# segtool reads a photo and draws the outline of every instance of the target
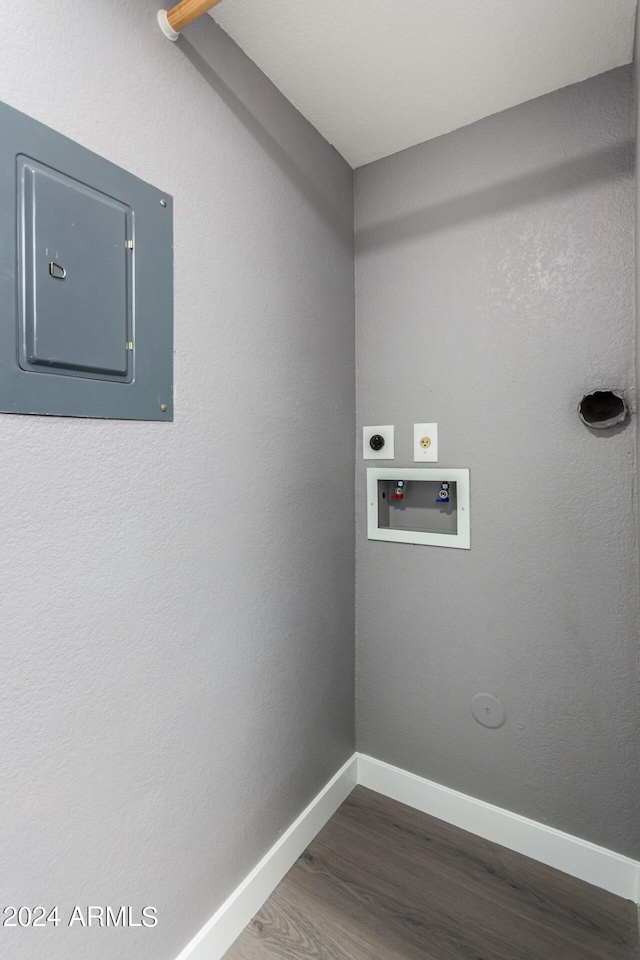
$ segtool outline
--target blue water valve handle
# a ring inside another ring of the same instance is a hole
[[[449,483],[446,482],[441,484],[441,488],[438,494],[436,502],[439,503],[449,503],[449,492],[448,494],[449,487]]]

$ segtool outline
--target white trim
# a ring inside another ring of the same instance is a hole
[[[337,772],[190,942],[179,955],[178,960],[220,960],[251,919],[261,907],[301,854],[355,787],[357,772],[357,755],[353,755]]]
[[[175,960],[220,960],[301,854],[351,792],[357,783],[388,797],[636,903],[640,902],[640,862],[540,823],[464,794],[363,754],[356,753],[344,764],[178,956]]]
[[[640,899],[640,862],[561,831],[451,789],[365,755],[358,754],[358,783],[395,800],[587,882],[637,903]]]
[[[367,469],[367,539],[466,549],[470,549],[470,473],[468,468],[371,468]],[[430,481],[435,482],[455,482],[457,503],[457,534],[449,534],[395,529],[379,526],[379,507],[378,480]]]

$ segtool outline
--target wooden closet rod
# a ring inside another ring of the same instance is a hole
[[[181,0],[169,10],[159,10],[158,15],[158,22],[164,34],[172,41],[177,40],[182,30],[189,24],[217,4],[221,0]]]

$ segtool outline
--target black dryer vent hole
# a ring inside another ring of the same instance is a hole
[[[598,429],[602,429],[613,426],[624,421],[628,413],[624,398],[616,391],[596,391],[586,395],[581,400],[578,408],[581,420],[588,426]]]

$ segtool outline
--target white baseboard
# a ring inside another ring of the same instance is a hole
[[[587,882],[637,903],[640,899],[640,862],[540,823],[451,789],[365,755],[358,754],[358,783],[395,800]]]
[[[354,754],[331,779],[191,941],[182,951],[176,960],[220,960],[251,919],[258,911],[301,854],[355,787],[357,775],[357,755]]]
[[[220,960],[251,919],[258,911],[297,859],[355,787],[359,784],[430,815],[632,901],[640,902],[640,862],[418,776],[363,754],[354,754],[333,777],[183,950],[176,960]]]

